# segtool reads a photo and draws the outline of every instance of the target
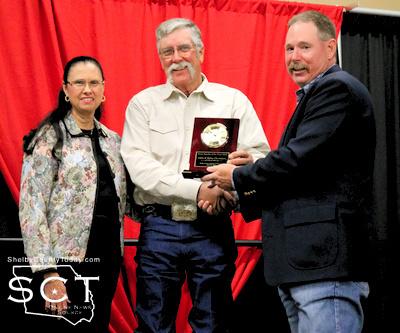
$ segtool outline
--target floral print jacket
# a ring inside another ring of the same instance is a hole
[[[90,138],[83,135],[70,113],[59,123],[64,140],[58,162],[52,154],[52,150],[56,142],[56,135],[53,127],[49,125],[41,128],[31,142],[29,148],[33,149],[32,154],[25,154],[23,161],[20,192],[19,215],[25,251],[34,272],[45,269],[50,265],[55,265],[58,257],[80,262],[84,259],[94,211],[97,182],[97,168]],[[119,201],[119,211],[121,226],[121,252],[123,248],[123,223],[126,201],[126,176],[123,162],[120,153],[120,136],[95,120],[95,126],[99,133],[100,146],[106,157],[114,175],[114,182]]]

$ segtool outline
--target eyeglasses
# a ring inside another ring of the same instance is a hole
[[[179,45],[175,48],[171,47],[165,48],[160,50],[160,54],[162,58],[166,59],[170,58],[174,55],[175,51],[176,50],[180,56],[187,56],[193,48],[193,46],[188,44],[181,44],[183,45]]]
[[[94,80],[89,81],[81,80],[76,80],[74,81],[67,81],[66,83],[77,89],[83,89],[88,85],[90,89],[94,89],[98,87],[103,84],[104,84],[104,81]]]

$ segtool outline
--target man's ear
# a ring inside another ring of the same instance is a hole
[[[333,38],[329,40],[327,45],[328,49],[328,59],[330,60],[336,57],[337,46],[337,42],[335,38],[334,40]]]
[[[203,48],[198,51],[198,56],[200,63],[203,63],[204,59],[204,51],[205,49],[203,45]]]

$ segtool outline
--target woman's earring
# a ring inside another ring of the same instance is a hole
[[[68,102],[70,101],[70,99],[66,94],[65,99],[65,101]]]
[[[104,94],[102,97],[102,102],[105,102],[106,98]]]

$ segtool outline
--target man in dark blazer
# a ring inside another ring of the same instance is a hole
[[[372,178],[375,144],[375,127],[372,104],[368,91],[359,81],[336,65],[336,34],[334,24],[324,15],[313,10],[296,15],[289,21],[285,49],[285,60],[289,74],[301,89],[297,91],[298,105],[282,137],[278,148],[253,164],[241,167],[225,164],[208,168],[209,174],[202,180],[211,180],[225,190],[235,189],[239,198],[240,208],[246,222],[262,217],[263,245],[265,277],[268,284],[277,286],[292,332],[322,333],[339,332],[361,332],[363,324],[362,300],[368,296],[369,291],[367,271],[368,265],[368,240],[367,229],[371,197]],[[208,210],[208,202],[200,202],[198,207]]]

